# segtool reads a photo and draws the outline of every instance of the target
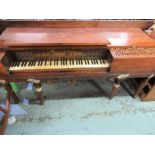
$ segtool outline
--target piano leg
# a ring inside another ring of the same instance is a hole
[[[4,134],[5,130],[7,126],[9,116],[10,112],[10,95],[8,91],[7,94],[5,106],[5,109],[1,107],[0,108],[0,112],[1,110],[4,114],[1,125],[0,130],[0,135]]]
[[[12,89],[9,83],[5,83],[4,86],[5,89],[10,95],[14,100],[15,103],[19,103],[20,101],[16,94]]]
[[[34,83],[34,85],[36,93],[38,100],[40,100],[40,104],[43,105],[44,105],[45,100],[43,95],[42,90],[41,82],[37,82],[39,83]]]
[[[115,80],[114,78],[114,83],[113,84],[111,93],[110,98],[111,98],[116,95],[116,94],[120,87],[121,79],[120,81],[117,77]]]
[[[123,74],[119,75],[116,79],[115,77],[114,82],[112,87],[112,91],[110,97],[111,99],[115,94],[116,96],[116,94],[120,87],[121,82],[129,77],[129,74]]]

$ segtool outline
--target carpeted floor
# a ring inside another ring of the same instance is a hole
[[[44,84],[43,87],[44,94],[46,97],[46,101],[44,106],[39,106],[34,94],[34,90],[27,90],[27,84],[22,85],[23,88],[18,95],[22,102],[18,105],[12,104],[11,115],[16,117],[16,122],[12,124],[8,125],[7,129],[5,134],[17,134],[21,135],[26,134],[66,134],[155,134],[155,101],[151,102],[141,102],[139,98],[134,99],[130,96],[121,88],[117,95],[112,100],[105,96],[110,93],[111,89],[111,84],[110,80],[105,79],[101,80],[97,80],[94,82],[90,80],[89,81],[85,80],[78,81],[72,85],[70,82],[57,82],[50,84]],[[4,90],[0,88],[0,101],[3,105],[5,93]],[[22,100],[27,101],[25,105]]]

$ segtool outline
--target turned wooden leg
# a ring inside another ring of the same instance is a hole
[[[116,94],[118,91],[120,87],[121,82],[129,77],[129,74],[122,74],[116,77],[118,78],[115,78],[113,84],[111,93],[110,98],[112,98],[115,94],[116,96]]]
[[[114,83],[113,84],[111,93],[110,98],[111,98],[116,95],[117,92],[120,87],[121,79],[120,81],[117,77],[115,80],[114,78]]]
[[[40,104],[43,105],[44,105],[45,100],[43,94],[42,89],[41,82],[37,82],[39,83],[34,83],[34,85],[37,97],[40,101]]]
[[[134,95],[136,98],[142,90],[147,84],[150,79],[155,75],[153,74],[151,74],[151,75],[143,80],[136,91]]]
[[[9,92],[10,96],[13,98],[15,103],[19,103],[20,101],[16,94],[12,89],[9,83],[6,83],[5,82],[4,87],[7,92]]]
[[[5,108],[0,107],[0,112],[1,110],[4,114],[4,117],[3,117],[0,129],[0,135],[4,134],[5,130],[6,129],[9,116],[10,110],[10,94],[11,93],[7,92],[6,103],[5,104]]]

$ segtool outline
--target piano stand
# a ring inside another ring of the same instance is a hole
[[[4,113],[4,115],[2,119],[0,130],[0,135],[4,134],[7,124],[10,112],[10,95],[11,97],[10,92],[11,91],[7,91],[7,95],[6,99],[5,108],[2,108],[0,105],[0,111]]]
[[[40,100],[40,104],[43,105],[44,105],[45,100],[43,95],[41,82],[39,79],[38,82],[33,82],[35,89],[38,100]]]

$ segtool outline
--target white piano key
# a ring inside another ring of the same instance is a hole
[[[47,65],[49,68],[50,64],[50,61],[47,61],[46,63],[46,67]]]
[[[61,67],[61,61],[58,61],[58,66]]]

